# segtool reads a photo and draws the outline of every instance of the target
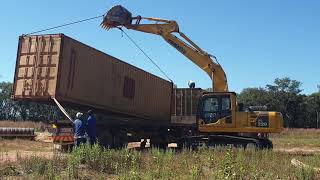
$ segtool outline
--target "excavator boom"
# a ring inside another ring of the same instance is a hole
[[[236,93],[232,92],[228,92],[228,88],[227,79],[224,71],[214,56],[207,53],[180,31],[179,27],[176,21],[154,18],[140,17],[142,16],[132,17],[131,13],[121,6],[115,6],[109,10],[101,24],[104,29],[127,27],[125,28],[129,29],[161,36],[167,42],[185,56],[207,73],[212,80],[212,86],[213,92],[200,92],[195,99],[197,102],[197,109],[195,114],[191,113],[187,115],[178,113],[172,114],[171,119],[173,123],[182,124],[196,124],[198,128],[189,130],[193,136],[182,134],[177,140],[178,147],[189,147],[194,144],[221,145],[226,145],[233,144],[237,146],[245,147],[249,144],[254,144],[259,148],[272,148],[272,143],[268,138],[267,133],[280,132],[283,128],[282,124],[283,120],[281,113],[277,112],[259,111],[243,111],[237,104]],[[143,19],[151,22],[147,24],[140,24]],[[185,94],[184,98],[193,97]],[[191,88],[190,92],[194,92]],[[181,97],[183,95],[181,90]]]
[[[166,42],[167,42],[203,70],[207,73],[212,80],[212,88],[214,92],[227,92],[228,90],[227,79],[224,71],[219,63],[211,58],[212,56],[215,60],[215,57],[207,53],[198,46],[192,41],[184,34],[180,32],[178,24],[174,21],[156,18],[150,18],[138,16],[136,17],[132,17],[131,13],[120,5],[118,5],[110,9],[105,16],[103,21],[101,24],[103,28],[107,29],[124,26],[128,29],[159,35],[163,37]],[[140,24],[140,20],[148,20],[155,23],[145,24]],[[179,34],[182,39],[173,34],[175,33]],[[135,23],[132,21],[135,20]]]

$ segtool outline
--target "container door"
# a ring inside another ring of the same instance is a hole
[[[21,97],[33,96],[31,97],[40,96],[46,96],[53,95],[55,88],[57,63],[58,61],[58,52],[53,50],[57,50],[58,48],[54,48],[54,39],[50,36],[33,36],[31,37],[22,37],[20,40],[20,51],[18,55],[18,58],[16,74],[15,90],[14,95],[17,97],[23,96]]]

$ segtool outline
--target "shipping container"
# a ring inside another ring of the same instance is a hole
[[[21,36],[19,40],[13,90],[13,99],[18,100],[31,100],[49,104],[53,102],[50,98],[53,96],[63,104],[71,105],[71,107],[80,106],[91,108],[102,111],[105,113],[116,113],[153,123],[170,123],[171,109],[171,105],[172,83],[142,70],[107,54],[86,45],[63,34]]]
[[[196,123],[196,119],[198,104],[198,102],[203,92],[203,90],[199,88],[174,88],[172,93],[171,114],[172,114],[171,121],[172,124],[185,125],[191,125]]]

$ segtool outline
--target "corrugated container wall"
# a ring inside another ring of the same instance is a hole
[[[70,38],[62,34],[56,34],[52,35],[20,36],[19,43],[14,81],[13,96],[14,99],[29,99],[47,103],[51,102],[50,97],[54,96],[63,103],[82,105],[102,110],[106,112],[114,112],[132,116],[153,122],[157,121],[161,122],[170,121],[170,109],[172,89],[172,83],[153,75],[111,56]]]
[[[196,119],[198,104],[200,98],[203,92],[203,90],[199,88],[175,88],[174,90],[173,88],[171,111],[172,114],[171,121],[174,124],[186,124],[184,125],[190,124],[194,124],[196,123]]]

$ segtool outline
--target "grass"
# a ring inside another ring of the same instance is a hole
[[[275,134],[271,135],[271,139],[273,142],[275,147],[278,148],[284,148],[293,147],[297,148],[301,147],[314,148],[320,148],[320,140],[319,142],[320,134],[320,129],[285,129],[284,131],[279,134]]]
[[[17,153],[17,161],[9,162],[0,161],[0,177],[10,178],[37,179],[320,179],[320,174],[318,174],[311,169],[300,169],[291,165],[291,159],[295,158],[300,161],[311,166],[320,168],[320,154],[307,155],[299,154],[292,154],[284,152],[266,150],[264,151],[257,151],[254,149],[237,149],[229,147],[210,149],[206,147],[202,147],[197,151],[192,151],[187,149],[177,152],[171,149],[165,151],[154,148],[147,149],[146,151],[138,151],[130,149],[115,150],[103,148],[98,145],[84,145],[74,149],[70,154],[64,154],[54,153],[52,157],[35,156],[37,155],[24,157]],[[313,129],[287,129],[281,133],[271,136],[276,148],[307,147],[319,148],[319,142],[315,141],[320,139],[320,131]],[[15,140],[11,143],[2,144],[0,139],[0,147],[6,147],[11,150],[16,149],[21,149],[30,150],[34,146],[34,151],[41,151],[42,144],[30,144],[35,142],[20,140]]]
[[[192,151],[185,149],[180,152],[176,152],[172,150],[165,151],[157,149],[151,149],[143,152],[125,149],[120,150],[104,149],[97,145],[92,147],[89,145],[84,145],[74,150],[67,156],[59,156],[58,154],[49,159],[34,156],[18,160],[16,163],[9,163],[0,170],[0,176],[9,176],[45,179],[274,179],[278,178],[283,179],[316,179],[320,178],[318,174],[309,169],[298,169],[290,164],[291,159],[295,158],[309,165],[316,166],[320,166],[320,156],[302,156],[270,151],[257,151],[253,149],[248,150],[228,148],[218,148],[214,149],[202,148],[198,151]]]

